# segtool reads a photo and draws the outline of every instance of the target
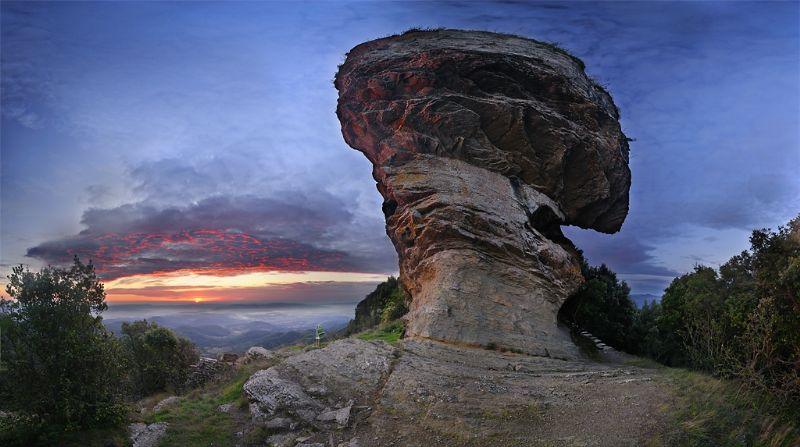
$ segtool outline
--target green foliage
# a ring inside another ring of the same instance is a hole
[[[636,313],[636,308],[629,296],[630,290],[627,283],[618,281],[616,274],[604,265],[597,267],[589,267],[585,261],[581,258],[582,270],[585,281],[576,293],[568,299],[559,311],[559,318],[577,325],[595,335],[611,346],[624,350],[629,350],[634,342],[630,338],[630,332]]]
[[[218,406],[224,403],[216,393],[203,393],[182,399],[175,407],[163,410],[155,415],[153,420],[159,422],[169,422],[170,428],[159,445],[163,447],[175,446],[204,445],[222,446],[227,445],[234,446],[236,441],[233,434],[236,427],[233,419],[227,414],[217,410]]]
[[[88,428],[119,424],[124,416],[122,377],[121,346],[111,333],[106,330],[99,314],[106,309],[104,290],[91,263],[85,266],[76,258],[69,269],[46,267],[36,274],[20,266],[13,269],[6,290],[12,300],[0,299],[0,312],[2,316],[2,356],[3,367],[0,371],[0,406],[15,413],[19,420],[15,427],[29,429],[28,433],[15,433],[16,440],[29,436],[24,442],[30,444],[53,442],[72,432]]]
[[[357,338],[367,341],[379,340],[389,343],[393,343],[399,341],[402,337],[405,331],[404,323],[400,320],[396,320],[390,323],[380,325],[378,328],[359,334]]]
[[[750,250],[733,257],[717,271],[709,267],[697,266],[693,272],[675,279],[666,290],[660,304],[643,308],[636,317],[632,329],[632,338],[639,341],[634,350],[669,365],[685,366],[710,372],[721,377],[737,378],[754,388],[768,391],[777,396],[791,400],[800,399],[800,216],[776,231],[757,230],[752,233]]]
[[[199,357],[195,346],[188,340],[177,335],[169,329],[145,320],[122,324],[122,343],[125,348],[130,366],[129,372],[134,394],[144,396],[159,391],[169,390],[173,392],[182,388],[187,380],[191,365],[197,363]]]
[[[354,319],[350,321],[345,331],[345,335],[351,335],[382,324],[386,324],[399,318],[408,312],[407,301],[408,303],[408,297],[402,288],[397,279],[393,277],[389,277],[386,281],[378,285],[374,291],[367,295],[356,307]]]
[[[319,341],[323,340],[326,334],[325,330],[321,324],[316,325],[315,334],[315,339]]]
[[[384,304],[381,314],[381,323],[386,324],[395,320],[403,316],[408,310],[406,303],[407,298],[399,284],[391,291]]]

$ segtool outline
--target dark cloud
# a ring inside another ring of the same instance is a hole
[[[325,193],[309,196],[294,192],[284,192],[270,198],[248,196],[207,198],[188,206],[159,208],[143,203],[131,204],[109,209],[88,209],[81,220],[86,229],[75,235],[43,243],[28,250],[27,255],[54,264],[69,262],[74,255],[93,261],[106,280],[137,274],[161,273],[182,270],[204,271],[213,274],[229,274],[248,270],[281,271],[312,271],[391,272],[397,268],[394,252],[383,243],[366,247],[358,243],[347,244],[362,235],[349,233],[354,216],[340,199]],[[337,248],[351,246],[350,250]]]
[[[668,277],[673,277],[679,273],[674,270],[663,266],[653,252],[654,248],[641,240],[635,232],[625,229],[616,235],[607,235],[571,227],[564,230],[565,234],[582,250],[590,264],[599,264],[604,263],[620,274],[645,275],[652,275]]]

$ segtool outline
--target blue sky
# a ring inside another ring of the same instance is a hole
[[[634,293],[659,293],[671,278],[699,263],[715,266],[745,248],[751,228],[780,226],[800,211],[800,12],[799,3],[633,2],[528,3],[529,2],[402,2],[2,3],[2,113],[0,201],[0,259],[4,275],[11,265],[57,263],[77,252],[114,264],[103,272],[110,279],[195,269],[217,277],[255,270],[361,272],[372,276],[287,278],[283,284],[303,283],[303,293],[343,296],[362,293],[370,280],[396,271],[396,257],[384,232],[380,203],[367,159],[344,144],[334,112],[337,94],[331,80],[345,53],[358,43],[416,27],[454,27],[515,33],[559,44],[585,61],[588,73],[608,88],[622,112],[623,131],[636,141],[631,144],[631,212],[621,232],[612,236],[570,228],[565,231],[594,263],[606,262],[632,285]],[[135,287],[157,296],[164,284],[140,285]]]

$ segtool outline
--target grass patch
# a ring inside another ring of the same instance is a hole
[[[224,402],[220,395],[202,394],[195,398],[187,398],[183,400],[175,407],[156,413],[152,418],[157,422],[168,422],[170,425],[165,436],[160,443],[161,447],[196,445],[233,446],[237,443],[234,434],[236,426],[235,422],[229,414],[220,412],[216,408]]]
[[[182,397],[178,404],[147,416],[145,422],[166,422],[170,424],[166,434],[160,443],[159,447],[184,446],[213,446],[217,447],[234,446],[242,442],[234,434],[241,425],[237,418],[238,413],[247,409],[247,402],[242,393],[243,385],[255,371],[271,366],[272,362],[255,362],[241,367],[228,379],[194,391]],[[232,414],[218,411],[219,405],[233,403],[234,407]]]
[[[667,445],[694,446],[751,446],[790,447],[800,445],[800,405],[783,403],[768,394],[749,390],[734,381],[716,379],[705,374],[682,369],[670,368],[666,370],[667,377],[675,384],[677,403],[673,406],[670,416],[674,419],[667,437]]]
[[[405,329],[403,322],[400,320],[394,320],[396,321],[381,325],[375,329],[363,332],[356,337],[362,340],[371,341],[380,340],[389,343],[394,343],[399,341],[403,336]]]

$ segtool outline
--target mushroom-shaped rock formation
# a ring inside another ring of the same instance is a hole
[[[608,93],[586,76],[582,61],[551,45],[516,36],[477,31],[439,30],[415,31],[367,42],[352,48],[334,80],[339,93],[337,112],[346,142],[369,158],[384,203],[387,231],[400,257],[400,280],[412,298],[406,334],[450,342],[497,347],[562,358],[578,355],[567,331],[557,324],[557,310],[582,281],[576,248],[562,234],[560,225],[574,225],[609,233],[618,231],[627,214],[630,182],[627,140],[618,123],[619,113]]]

